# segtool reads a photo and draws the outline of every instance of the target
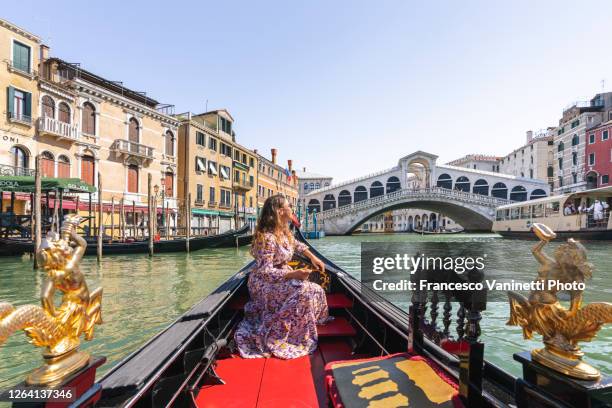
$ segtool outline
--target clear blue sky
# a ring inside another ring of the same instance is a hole
[[[526,130],[554,126],[568,102],[587,98],[602,90],[601,79],[606,79],[606,90],[612,89],[612,54],[610,50],[612,2],[520,1],[436,1],[426,6],[416,1],[212,1],[107,1],[88,2],[80,1],[29,2],[27,7],[3,7],[3,17],[42,37],[52,48],[52,54],[82,66],[111,80],[119,80],[132,89],[144,91],[161,102],[175,104],[178,111],[204,112],[206,99],[209,109],[226,108],[234,115],[238,141],[269,156],[269,147],[277,147],[283,164],[291,157],[297,167],[334,176],[336,182],[395,165],[399,157],[418,149],[438,154],[443,162],[470,153],[506,154],[524,142]]]

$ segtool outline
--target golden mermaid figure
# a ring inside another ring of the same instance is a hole
[[[87,364],[90,355],[78,351],[80,335],[84,334],[86,340],[92,340],[95,325],[101,323],[101,309],[102,287],[90,292],[79,266],[87,245],[86,241],[75,232],[81,218],[77,215],[67,215],[64,221],[60,234],[50,233],[44,241],[36,255],[39,264],[48,275],[41,290],[41,306],[33,305],[26,305],[15,309],[10,303],[0,301],[0,345],[4,343],[10,335],[22,329],[34,345],[47,348],[43,355],[47,364],[29,375],[25,382],[32,384],[50,384],[56,382]],[[54,294],[58,289],[62,294],[61,303],[57,307],[54,302]]]

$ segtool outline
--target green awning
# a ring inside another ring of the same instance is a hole
[[[192,214],[209,215],[218,215],[219,213],[219,212],[215,210],[212,210],[195,208],[193,209],[192,210]]]
[[[43,192],[64,190],[64,192],[89,193],[97,192],[94,186],[88,184],[77,178],[47,178],[43,177],[41,180],[41,188]],[[0,191],[9,191],[30,193],[35,191],[35,180],[33,176],[0,176]]]
[[[229,212],[219,211],[219,216],[222,217],[228,218],[232,218],[236,215],[235,214],[234,212]]]

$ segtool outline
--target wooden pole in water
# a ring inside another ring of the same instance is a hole
[[[187,229],[186,232],[186,250],[189,254],[190,250],[190,246],[191,226],[191,221],[190,217],[191,213],[191,195],[190,191],[187,195],[187,202],[185,206],[186,211],[186,218],[185,216]]]
[[[153,220],[154,212],[153,214],[152,194],[151,196],[152,190],[152,177],[151,173],[148,173],[148,186],[147,190],[148,204],[149,211],[148,222],[149,246],[149,256],[153,257],[154,251],[154,243],[153,238],[154,233],[153,228]]]
[[[98,226],[97,249],[97,260],[99,264],[102,257],[102,244],[104,231],[103,224],[103,218],[102,195],[102,186],[101,175],[98,171]]]
[[[34,205],[33,211],[35,212],[35,232],[34,251],[35,255],[39,250],[41,245],[42,236],[41,238],[42,231],[41,218],[41,196],[42,192],[41,181],[40,162],[41,160],[39,155],[37,155],[35,161],[35,182]],[[36,256],[34,256],[34,263],[33,265],[34,269],[38,269],[38,265]]]
[[[120,229],[121,241],[125,243],[125,214],[124,201],[124,197],[121,198],[120,207]]]
[[[114,231],[115,227],[114,218],[115,208],[114,195],[111,199],[111,234],[110,232],[111,241],[112,243],[114,236]]]
[[[132,235],[136,238],[137,238],[137,234],[136,217],[135,205],[135,201],[133,199],[132,204]]]

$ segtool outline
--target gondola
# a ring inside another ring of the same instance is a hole
[[[251,242],[244,238],[248,233],[250,227],[247,224],[238,230],[231,230],[220,234],[194,237],[190,238],[189,243],[189,250],[193,251],[205,248],[235,247],[237,245],[246,245]],[[117,255],[149,253],[149,242],[145,239],[132,242],[104,242],[102,250],[103,254],[108,255]],[[30,239],[0,238],[0,256],[18,256],[28,253],[32,253],[34,249],[34,244]],[[177,238],[175,239],[154,241],[154,253],[186,252],[186,238]],[[95,240],[88,240],[86,255],[95,255],[97,250],[97,245]]]
[[[413,229],[413,232],[418,234],[429,235],[442,235],[457,234],[462,233],[465,231],[460,229],[454,230],[450,230],[434,231],[430,231]]]
[[[406,355],[426,361],[455,392],[451,405],[431,405],[436,406],[498,407],[514,405],[517,379],[483,359],[484,344],[478,341],[481,305],[446,296],[446,301],[440,301],[442,319],[438,319],[438,297],[431,297],[431,308],[437,311],[425,314],[427,302],[413,301],[409,313],[383,299],[310,246],[311,251],[321,258],[326,266],[326,275],[315,274],[314,279],[326,289],[328,304],[333,321],[318,327],[319,346],[314,354],[291,360],[282,360],[274,358],[244,359],[237,356],[232,339],[234,328],[242,318],[244,305],[248,299],[247,278],[254,263],[248,264],[147,343],[117,364],[100,379],[101,397],[96,406],[101,407],[305,407],[350,406],[341,404],[333,375],[333,363],[338,361],[358,363],[373,357]],[[450,335],[451,310],[458,307],[456,335]],[[414,401],[423,398],[423,390],[416,387]],[[298,230],[296,238],[308,244]],[[430,405],[418,404],[410,406],[426,407]]]

